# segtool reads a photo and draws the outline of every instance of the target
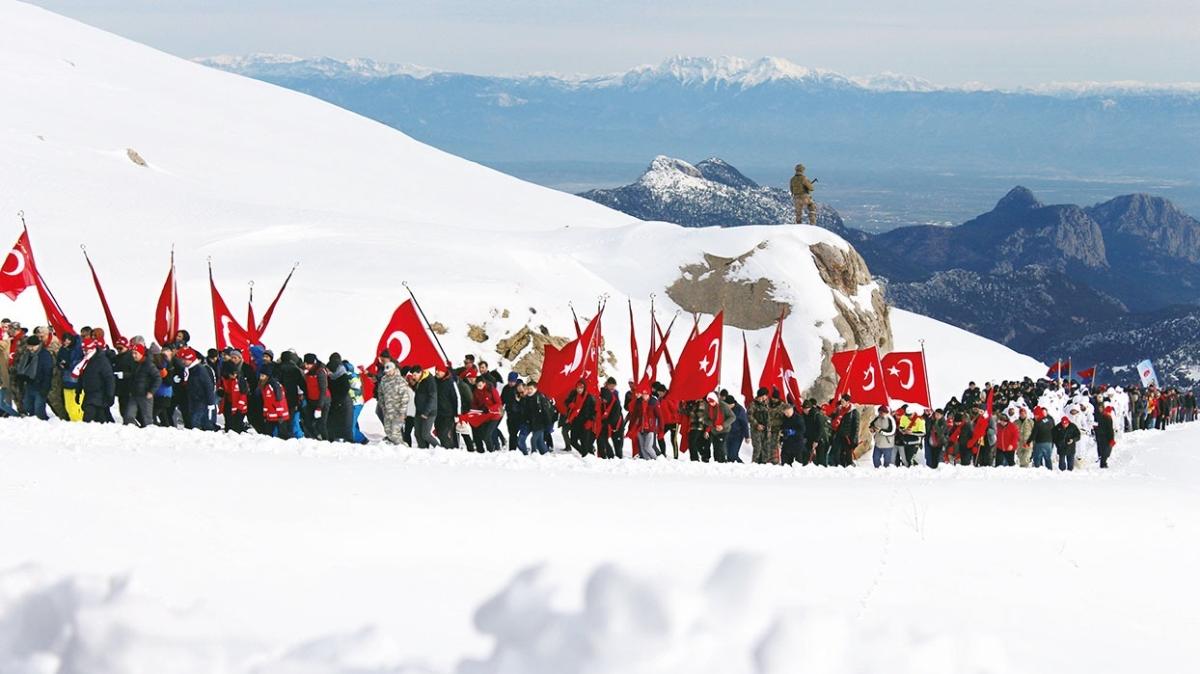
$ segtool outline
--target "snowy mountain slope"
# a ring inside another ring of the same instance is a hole
[[[1196,590],[1185,578],[1200,560],[1197,490],[1199,425],[1131,435],[1121,440],[1108,473],[1089,466],[1070,475],[1033,469],[801,469],[497,455],[354,447],[162,430],[0,420],[0,532],[0,672],[229,674],[342,674],[638,672],[649,674],[790,674],[794,672],[1007,672],[1028,674],[1175,671],[1190,657]],[[455,665],[486,657],[494,646],[509,667]],[[706,581],[717,562],[731,552],[758,556],[760,565],[734,559]],[[542,564],[539,580],[520,570]]]
[[[895,351],[919,351],[924,341],[932,404],[941,407],[953,396],[959,396],[969,381],[974,381],[982,387],[985,382],[997,382],[1005,380],[1018,380],[1027,376],[1034,379],[1046,376],[1047,366],[1034,358],[1019,353],[1003,345],[934,319],[892,307],[890,313]]]
[[[809,244],[847,245],[835,236],[815,228],[691,232],[663,223],[645,223],[573,196],[534,186],[428,147],[387,127],[306,96],[181,60],[21,3],[0,1],[0,23],[21,28],[0,46],[0,92],[24,102],[0,108],[0,152],[13,159],[0,167],[0,212],[26,211],[42,274],[78,325],[99,323],[99,308],[77,248],[86,243],[124,332],[147,334],[172,243],[177,246],[183,323],[202,345],[212,340],[205,262],[211,255],[219,285],[237,312],[250,279],[271,290],[295,260],[302,265],[266,337],[267,345],[328,353],[337,349],[357,363],[369,359],[390,312],[407,295],[400,282],[409,281],[432,319],[448,326],[442,341],[453,358],[469,352],[489,357],[489,345],[524,326],[567,335],[572,301],[585,316],[600,296],[632,297],[642,317],[654,292],[665,315],[674,309],[662,291],[679,277],[681,266],[703,261],[705,252],[728,258],[759,250],[742,274],[774,281],[774,299],[792,304],[788,333],[802,383],[817,378],[822,341],[837,342],[835,297],[810,261]],[[32,323],[40,313],[31,292],[5,313]],[[756,350],[767,347],[769,328],[749,335]],[[468,339],[468,324],[482,327],[487,345]],[[619,371],[628,372],[623,348],[615,348]],[[19,230],[11,219],[4,236],[15,239]],[[149,165],[130,161],[130,149]],[[739,358],[731,343],[726,362]]]

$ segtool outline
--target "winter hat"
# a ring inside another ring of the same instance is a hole
[[[472,366],[464,369],[461,376],[465,379],[470,379],[477,378],[478,374],[478,369],[474,366]]]
[[[303,358],[304,364],[308,365],[312,365],[316,364],[317,360],[317,356],[312,353],[306,353]]]
[[[1038,406],[1034,408],[1033,413],[1035,419],[1042,419],[1045,415],[1045,411],[1042,407]]]
[[[1065,416],[1064,415],[1061,419],[1060,423],[1065,424],[1071,423],[1069,417]]]
[[[1106,406],[1104,409],[1104,413],[1110,415],[1114,414],[1114,408],[1110,406]]]
[[[711,392],[706,395],[705,400],[715,405],[718,401],[718,397],[715,392]]]
[[[82,347],[85,352],[91,350],[99,348],[100,344],[98,341],[90,338],[83,340]]]
[[[209,348],[206,353],[206,357],[209,359],[216,359],[220,357],[220,352],[214,348]]]
[[[760,387],[756,393],[756,397],[765,396],[769,394],[768,389],[764,387]]]
[[[39,346],[40,342],[39,338],[35,336],[30,336],[26,338],[25,342],[27,346]]]
[[[136,344],[131,347],[131,351],[138,354],[138,355],[145,356],[146,352],[146,347],[141,344]]]
[[[263,376],[267,377],[269,379],[273,376],[274,372],[274,367],[270,364],[263,364],[259,369],[258,373],[260,377]]]
[[[199,354],[195,350],[190,347],[185,347],[180,349],[178,354],[185,362],[190,363],[196,361]]]
[[[511,383],[516,383],[519,379],[519,374],[514,371],[510,371],[506,380]]]
[[[129,348],[129,340],[123,337],[119,337],[115,340],[114,344],[116,348]]]

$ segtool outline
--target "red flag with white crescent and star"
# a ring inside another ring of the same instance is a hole
[[[851,396],[851,401],[856,404],[869,405],[889,405],[889,398],[884,377],[884,372],[880,360],[877,347],[858,350],[847,372],[848,384],[845,391]]]
[[[172,251],[169,272],[159,297],[156,309],[154,328],[155,340],[161,345],[165,345],[174,341],[179,329],[179,317],[178,294],[174,260]]]
[[[27,231],[23,231],[11,251],[8,252],[0,266],[0,293],[14,300],[27,288],[37,285],[36,269],[34,265]]]
[[[216,346],[219,351],[231,347],[244,353],[248,350],[250,343],[249,333],[236,321],[216,287],[210,266],[210,285]]]
[[[586,382],[588,392],[594,395],[598,393],[599,348],[599,326],[602,312],[596,315],[581,332],[580,336],[560,348],[556,348],[549,344],[545,345],[543,364],[538,386],[539,390],[555,403],[561,413],[566,413],[565,400],[581,379]]]
[[[677,362],[669,389],[662,403],[674,412],[682,402],[704,398],[707,394],[719,388],[719,382],[723,344],[723,312],[719,312],[704,331],[695,334],[684,347]]]
[[[766,360],[759,382],[759,388],[765,388],[773,395],[777,393],[781,399],[788,400],[798,403],[803,400],[802,393],[796,378],[793,365],[783,340],[782,329],[784,319],[780,318],[778,322],[776,331],[769,347]]]
[[[928,408],[932,405],[928,395],[927,376],[921,351],[915,352],[892,352],[882,357],[881,363],[886,390],[890,398]]]
[[[387,351],[399,367],[410,366],[418,366],[426,370],[441,364],[449,367],[430,335],[411,300],[405,300],[394,312],[388,324],[382,333],[376,349],[376,355]]]

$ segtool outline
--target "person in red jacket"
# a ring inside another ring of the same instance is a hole
[[[283,439],[289,439],[293,438],[292,431],[291,414],[286,397],[279,381],[275,378],[273,366],[265,363],[260,369],[258,377],[259,389],[263,407],[262,411],[266,434]]]
[[[1001,466],[1015,466],[1015,453],[1020,443],[1020,433],[1017,424],[1011,422],[1006,415],[1002,414],[998,416],[997,433],[997,464]]]
[[[498,450],[498,439],[495,432],[502,415],[502,403],[500,395],[487,379],[475,378],[470,410],[475,413],[471,421],[474,450],[481,453],[485,451],[494,452]]]
[[[222,413],[224,417],[224,430],[239,433],[245,432],[246,426],[246,416],[248,409],[247,382],[237,367],[232,363],[226,363],[222,368],[222,376],[220,384]]]
[[[658,400],[652,397],[648,385],[643,384],[637,391],[637,397],[631,402],[628,419],[629,436],[635,440],[639,458],[652,460],[657,458],[656,439],[663,437],[663,420]]]
[[[984,447],[986,439],[989,423],[987,415],[979,412],[970,424],[970,434],[968,442],[968,447],[971,454],[970,461],[964,456],[963,464],[968,464],[973,461],[977,465],[991,464],[985,460],[987,459],[986,452],[981,457],[981,451]]]

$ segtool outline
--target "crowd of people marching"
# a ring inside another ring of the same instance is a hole
[[[517,451],[542,454],[553,452],[557,436],[565,450],[606,458],[679,459],[683,452],[693,461],[742,462],[743,446],[751,444],[750,461],[762,464],[849,466],[868,451],[875,467],[953,464],[1074,469],[1078,462],[1094,459],[1105,468],[1121,433],[1197,419],[1195,393],[1154,387],[1089,388],[1070,380],[1029,380],[970,386],[940,409],[882,406],[867,414],[845,397],[830,402],[781,400],[777,393],[760,388],[747,406],[724,389],[681,405],[678,414],[666,415],[660,403],[668,390],[660,383],[618,389],[618,381],[609,377],[596,395],[582,381],[566,398],[563,410],[539,390],[537,381],[511,372],[506,377],[469,355],[457,369],[443,364],[428,370],[397,365],[386,351],[367,368],[356,367],[335,352],[323,361],[316,355],[251,347],[244,353],[234,349],[197,351],[185,329],[170,344],[148,344],[142,336],[108,342],[103,328],[83,328],[79,334],[54,335],[47,327],[26,328],[5,318],[0,324],[0,415],[101,423],[170,427],[342,442],[367,442],[357,423],[364,401],[375,397],[385,442],[425,448],[463,448],[474,452]]]

